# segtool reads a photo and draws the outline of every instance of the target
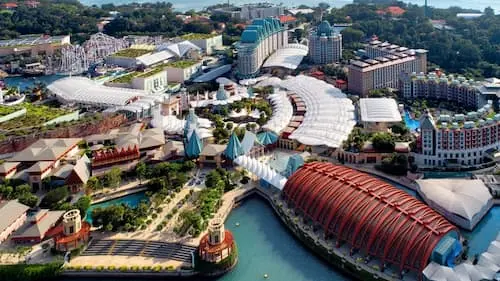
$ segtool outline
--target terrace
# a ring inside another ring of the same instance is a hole
[[[190,67],[200,62],[196,60],[180,60],[178,61],[170,62],[164,65],[167,67],[178,68],[185,69]]]
[[[218,34],[212,34],[194,33],[191,33],[183,35],[180,37],[185,40],[200,40],[212,38],[218,36]]]
[[[149,50],[141,49],[127,48],[129,49],[124,49],[114,54],[113,53],[113,57],[119,57],[132,58],[136,58],[146,54],[151,53],[151,51]]]
[[[9,120],[0,124],[0,130],[8,131],[18,129],[29,127],[35,127],[40,126],[51,120],[69,113],[71,112],[70,110],[55,108],[43,105],[34,105],[30,103],[24,103],[19,106],[19,108],[24,108],[27,110],[26,114],[20,117]]]

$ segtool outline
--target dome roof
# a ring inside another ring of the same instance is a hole
[[[318,25],[317,31],[317,35],[320,36],[331,36],[332,34],[332,28],[329,22],[325,20],[324,21],[323,20],[319,26]]]
[[[458,235],[458,230],[443,217],[419,200],[385,182],[374,177],[347,167],[320,162],[312,162],[304,165],[288,179],[283,191],[283,196],[287,202],[306,217],[322,227],[327,237],[334,237],[336,241],[344,242],[363,253],[376,257],[385,262],[389,262],[401,269],[413,269],[421,273],[427,264],[434,248],[443,237],[449,233]]]

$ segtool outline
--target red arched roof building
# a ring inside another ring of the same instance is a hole
[[[284,199],[288,202],[306,218],[311,220],[322,227],[327,237],[334,237],[338,242],[347,243],[350,247],[370,256],[379,258],[382,263],[390,263],[401,270],[406,269],[417,270],[419,275],[428,263],[432,252],[440,240],[451,231],[458,236],[458,230],[440,215],[429,207],[415,198],[385,182],[367,174],[342,166],[325,163],[315,162],[306,164],[289,178],[284,188],[283,193]]]

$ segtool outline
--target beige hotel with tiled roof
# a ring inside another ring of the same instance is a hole
[[[419,49],[415,50],[391,44],[387,42],[371,41],[365,49],[366,55],[370,58],[362,60],[352,60],[348,66],[348,90],[352,93],[367,96],[370,90],[385,88],[398,88],[398,84],[399,76],[403,73],[421,72],[426,73],[427,69],[427,50]]]

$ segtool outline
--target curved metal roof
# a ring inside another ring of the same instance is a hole
[[[283,191],[284,198],[306,217],[323,228],[326,236],[334,237],[336,241],[347,244],[352,247],[379,259],[384,263],[390,263],[400,268],[417,270],[420,275],[428,262],[433,250],[438,243],[446,234],[458,234],[458,229],[432,209],[417,199],[387,183],[374,177],[347,167],[321,162],[312,162],[304,165],[288,179]]]

